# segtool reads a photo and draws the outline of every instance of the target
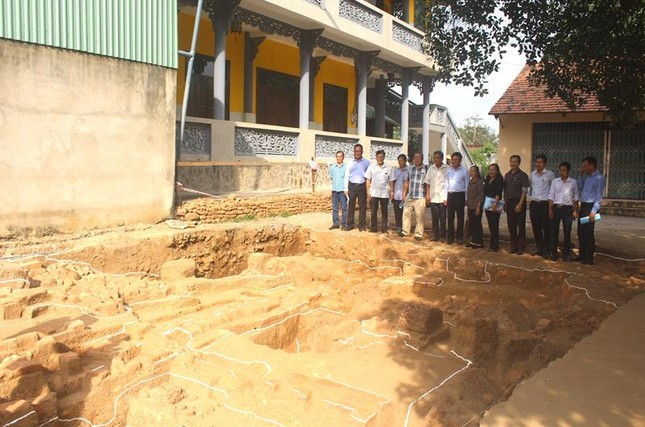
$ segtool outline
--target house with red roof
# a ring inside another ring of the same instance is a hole
[[[570,109],[560,97],[549,98],[545,94],[544,88],[532,86],[528,82],[529,67],[525,66],[490,111],[499,121],[499,144],[498,155],[501,170],[509,170],[508,158],[515,153],[521,156],[523,169],[528,172],[532,167],[533,160],[537,154],[546,154],[548,158],[548,168],[555,171],[562,160],[572,164],[574,177],[584,156],[593,155],[598,159],[599,167],[606,179],[605,199],[618,199],[645,200],[645,111],[640,116],[641,120],[633,129],[625,130],[616,128],[606,107],[602,106],[595,97],[589,97],[586,104],[575,109]]]

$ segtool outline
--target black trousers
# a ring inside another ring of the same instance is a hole
[[[349,183],[348,188],[348,194],[349,198],[348,203],[348,211],[347,228],[353,228],[355,224],[355,216],[356,202],[358,199],[358,228],[365,228],[366,224],[366,203],[367,199],[366,188],[366,183],[360,184]]]
[[[548,201],[532,201],[530,204],[530,218],[534,237],[537,249],[538,252],[543,255],[548,255],[550,250],[551,242],[550,232],[551,226],[551,221],[548,215]]]
[[[393,200],[393,207],[395,218],[395,220],[397,231],[401,231],[402,230],[402,226],[403,208],[401,207],[402,201],[400,200]]]
[[[568,205],[557,206],[555,204],[553,208],[554,217],[551,221],[551,247],[550,251],[552,255],[557,255],[557,249],[559,241],[559,234],[560,222],[562,225],[564,236],[562,252],[562,256],[566,258],[570,255],[571,243],[571,234],[573,219],[573,207]]]
[[[387,231],[388,215],[388,206],[389,198],[380,198],[372,197],[370,205],[370,209],[371,219],[370,227],[371,231],[377,231],[377,215],[379,204],[381,209],[381,231]]]
[[[524,252],[525,248],[526,234],[526,206],[524,203],[519,213],[514,211],[521,199],[508,199],[506,202],[506,206],[507,222],[509,230],[511,243],[511,252]]]
[[[501,214],[500,212],[494,212],[486,210],[486,216],[490,233],[491,235],[489,248],[495,250],[499,250],[499,225]]]
[[[463,242],[463,236],[464,224],[465,192],[450,192],[449,191],[447,201],[448,238],[448,242],[451,243],[455,241],[455,235],[459,242]],[[455,223],[454,225],[455,213],[457,217],[457,221],[456,234],[455,231]]]
[[[482,215],[476,215],[476,209],[472,209],[468,208],[468,220],[470,235],[470,241],[472,245],[479,246],[483,246],[483,236],[482,219]]]
[[[580,257],[582,261],[593,262],[593,256],[595,252],[595,238],[594,234],[595,228],[595,222],[589,222],[586,224],[581,224],[579,219],[578,221],[578,238],[580,250]],[[581,206],[579,214],[579,218],[589,216],[593,207],[593,203],[581,203]]]
[[[433,237],[435,241],[440,239],[445,240],[446,238],[446,216],[447,212],[446,205],[442,202],[438,203],[431,203],[430,206],[432,218],[432,223]]]

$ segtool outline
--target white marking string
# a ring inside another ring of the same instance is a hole
[[[474,362],[464,358],[458,354],[453,350],[450,352],[460,359],[466,362],[466,365],[454,372],[443,380],[441,383],[427,391],[409,404],[408,407],[405,420],[404,427],[408,427],[410,419],[412,407],[418,402],[444,385],[451,379],[463,371],[469,368]]]
[[[570,284],[566,277],[565,282],[567,286],[583,291],[588,299],[593,300],[591,301],[601,302],[605,304],[610,305],[617,309],[620,308],[613,302],[611,302],[606,300],[594,298],[590,295],[590,293],[587,288],[577,286]]]
[[[3,427],[8,427],[17,423],[31,416],[32,415],[36,414],[36,412],[37,411],[33,410],[32,411],[14,420],[3,425]]]

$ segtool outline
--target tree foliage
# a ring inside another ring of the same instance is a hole
[[[482,147],[486,145],[496,146],[498,142],[498,135],[493,129],[488,126],[483,124],[483,120],[477,116],[467,118],[464,122],[464,125],[458,128],[459,133],[464,143],[468,146]]]
[[[572,108],[583,105],[589,96],[595,96],[619,123],[625,125],[634,124],[638,111],[645,108],[645,1],[641,0],[426,0],[425,27],[430,54],[434,61],[439,81],[474,87],[476,97],[485,95],[488,76],[499,70],[500,62],[509,47],[517,49],[532,67],[529,78],[532,85],[544,85],[547,97],[559,96]]]

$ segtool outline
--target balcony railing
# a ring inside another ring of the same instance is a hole
[[[354,145],[358,143],[362,144],[365,152],[373,159],[377,150],[383,149],[386,153],[386,161],[394,164],[398,155],[407,151],[407,145],[398,140],[321,131],[317,130],[265,125],[252,123],[195,118],[188,118],[183,144],[178,147],[178,157],[180,162],[218,162],[244,164],[261,162],[296,163],[306,163],[313,157],[325,162],[332,162],[337,151],[343,151],[347,157],[351,155]]]

